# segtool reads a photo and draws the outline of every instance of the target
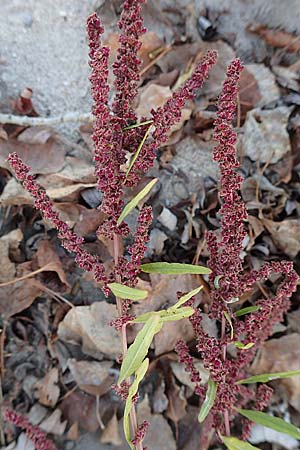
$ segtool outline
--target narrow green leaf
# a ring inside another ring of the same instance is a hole
[[[139,367],[146,356],[153,339],[154,335],[159,332],[162,326],[159,316],[153,315],[148,320],[140,331],[137,335],[134,341],[129,348],[125,356],[121,366],[118,384],[132,375]]]
[[[252,421],[265,427],[270,428],[298,439],[300,439],[300,428],[297,427],[287,422],[280,418],[271,416],[265,413],[257,411],[247,410],[237,408],[237,411],[242,415]]]
[[[128,130],[140,127],[145,125],[152,124],[153,122],[153,120],[148,120],[143,122],[142,122],[131,125],[124,128],[124,130]]]
[[[231,332],[231,340],[232,338],[233,340],[234,332],[232,321],[230,315],[225,311],[224,310],[224,315],[230,326]]]
[[[119,218],[118,219],[117,224],[120,225],[125,218],[138,204],[150,191],[155,184],[158,180],[156,177],[155,179],[151,180],[138,194],[125,206]]]
[[[148,291],[135,288],[128,287],[128,286],[117,283],[113,282],[115,283],[109,283],[108,286],[116,297],[118,297],[122,299],[127,299],[134,300],[136,301],[145,299],[148,295]]]
[[[134,163],[138,157],[141,150],[152,128],[152,124],[151,124],[146,131],[144,136],[136,151],[132,157],[130,161],[129,166],[126,172],[126,178],[128,177],[129,173],[132,168],[134,164]]]
[[[172,274],[207,274],[212,273],[210,269],[205,267],[189,264],[172,263],[162,262],[158,262],[156,263],[149,263],[141,265],[141,270],[146,273]]]
[[[209,379],[208,382],[208,386],[205,399],[204,400],[202,405],[198,416],[198,420],[200,423],[204,421],[209,413],[214,403],[218,386],[217,383]]]
[[[229,450],[259,450],[259,448],[253,446],[247,442],[245,442],[233,437],[226,437],[222,436],[222,440],[223,442]]]
[[[250,306],[241,309],[235,312],[235,316],[238,317],[254,312],[258,311],[260,308],[260,306]]]
[[[247,384],[261,382],[266,383],[266,382],[275,380],[280,379],[289,378],[293,376],[300,376],[300,370],[297,370],[293,371],[283,372],[273,373],[269,373],[252,376],[246,379],[239,380],[236,384]]]
[[[191,291],[179,298],[179,299],[176,304],[169,308],[171,310],[177,309],[180,307],[194,296],[200,292],[201,289],[202,291],[203,286],[199,286],[199,287]]]
[[[238,349],[245,350],[252,348],[254,345],[254,343],[249,342],[251,343],[244,344],[241,342],[238,341],[234,342],[234,344]]]
[[[214,282],[214,286],[217,290],[220,289],[219,281],[223,276],[224,275],[219,275],[215,277]]]
[[[136,317],[135,319],[130,322],[133,323],[146,323],[149,319],[150,317],[158,315],[156,316],[160,317],[161,313],[167,310],[162,310],[160,311],[155,311],[147,312],[141,315]]]
[[[138,388],[140,383],[143,379],[148,369],[149,364],[149,360],[150,359],[146,358],[141,365],[137,370],[135,374],[135,378],[132,384],[129,389],[128,394],[127,401],[126,399],[123,421],[123,427],[126,440],[132,450],[134,450],[131,440],[130,427],[130,422],[129,417],[131,409],[133,405],[133,398],[136,394],[138,392]]]
[[[160,319],[162,322],[175,321],[181,320],[181,319],[189,317],[195,313],[195,310],[191,307],[187,306],[189,307],[183,307],[172,311],[170,307],[168,310],[164,310],[160,312]]]

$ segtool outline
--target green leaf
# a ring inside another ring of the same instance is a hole
[[[146,273],[172,274],[207,274],[212,273],[210,269],[205,267],[189,264],[172,263],[162,262],[157,262],[155,263],[149,263],[141,265],[141,270]]]
[[[242,415],[252,421],[263,426],[267,427],[288,435],[297,439],[300,439],[300,428],[297,427],[287,422],[280,418],[271,416],[265,413],[257,411],[247,410],[237,408],[237,411]]]
[[[148,369],[149,364],[149,360],[150,359],[146,358],[141,365],[137,370],[135,374],[135,378],[132,384],[129,389],[128,394],[127,401],[126,399],[123,421],[123,427],[126,440],[132,450],[134,450],[131,440],[130,427],[130,422],[129,417],[131,409],[133,405],[133,398],[136,394],[138,392],[138,388],[140,383],[144,377]]]
[[[195,310],[191,307],[187,306],[189,307],[183,307],[175,310],[171,310],[171,308],[164,310],[160,312],[160,319],[162,322],[175,321],[181,320],[181,319],[189,317],[195,313]]]
[[[230,326],[231,332],[231,339],[233,339],[234,333],[234,331],[232,321],[230,315],[225,311],[224,310],[224,315]]]
[[[183,307],[181,308],[175,309],[175,310],[171,308],[158,311],[150,312],[145,313],[137,317],[132,321],[130,322],[135,323],[144,323],[148,321],[151,316],[155,316],[155,315],[159,317],[161,322],[176,321],[180,320],[184,318],[189,317],[194,314],[195,310],[191,307]]]
[[[214,285],[215,289],[218,289],[216,290],[220,289],[219,281],[223,276],[224,275],[219,275],[215,277],[214,281]]]
[[[289,377],[296,376],[300,376],[300,370],[296,370],[294,371],[283,372],[273,373],[269,373],[252,376],[246,379],[239,380],[236,384],[247,384],[260,382],[264,383],[278,379],[291,378]]]
[[[132,157],[130,161],[129,166],[126,172],[126,178],[128,177],[129,173],[132,168],[134,164],[134,163],[138,157],[141,150],[152,128],[152,124],[151,124],[146,131],[144,136],[136,151]]]
[[[258,311],[260,308],[260,306],[249,306],[251,307],[246,307],[239,310],[235,312],[235,316],[238,317],[254,312]]]
[[[140,127],[145,125],[152,124],[153,122],[153,120],[148,120],[143,122],[142,122],[131,125],[124,128],[124,130],[128,130]]]
[[[118,219],[117,224],[120,225],[125,218],[138,204],[150,191],[155,184],[158,180],[159,179],[155,178],[149,182],[129,203],[125,206],[119,218]]]
[[[222,436],[222,440],[226,446],[229,450],[259,450],[259,448],[255,447],[248,443],[240,440],[236,438],[232,437],[226,437]]]
[[[194,296],[200,292],[201,289],[202,291],[203,286],[201,286],[197,288],[180,297],[176,304],[169,308],[171,310],[177,309],[180,307]]]
[[[151,317],[156,315],[160,318],[161,313],[167,310],[162,310],[160,311],[155,311],[147,312],[141,315],[136,317],[135,319],[130,322],[132,323],[146,323],[149,319]]]
[[[208,382],[208,386],[205,399],[204,400],[202,405],[198,416],[198,420],[200,423],[204,421],[209,413],[214,403],[218,386],[217,383],[209,379]]]
[[[162,323],[160,323],[160,316],[152,315],[147,321],[143,327],[139,332],[136,337],[134,341],[129,348],[125,356],[121,366],[118,384],[129,377],[138,369],[148,352],[150,346],[152,342],[154,335],[159,332],[162,326]]]
[[[235,341],[237,342],[233,342],[233,343],[238,349],[245,350],[252,348],[255,344],[251,342],[246,344],[241,343],[243,342]]]
[[[115,296],[120,298],[123,299],[127,299],[134,300],[136,301],[145,299],[148,295],[148,291],[135,288],[128,287],[128,286],[117,283],[113,282],[115,283],[109,283],[108,285],[111,290]]]

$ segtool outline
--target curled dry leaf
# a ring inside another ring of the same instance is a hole
[[[295,258],[300,250],[300,219],[287,219],[280,222],[276,222],[263,218],[262,222],[265,227],[269,232],[275,244],[287,255],[291,258]]]
[[[16,179],[12,177],[7,183],[4,188],[0,198],[0,202],[2,206],[19,205],[32,205],[33,201],[30,195]]]
[[[30,307],[33,302],[42,292],[40,288],[31,280],[27,278],[27,280],[17,282],[4,287],[0,287],[0,314],[2,314],[5,319],[8,319],[14,315]]]
[[[96,358],[102,359],[104,353],[110,359],[116,359],[121,353],[121,346],[119,333],[113,327],[109,326],[110,321],[117,317],[116,306],[103,302],[94,303],[90,306],[80,306],[72,308],[67,314],[62,322],[59,324],[58,333],[59,338],[65,341],[82,345],[83,352]]]
[[[38,264],[40,268],[47,266],[45,270],[50,271],[54,271],[58,276],[60,280],[65,286],[67,289],[70,286],[67,280],[66,275],[63,268],[63,265],[58,255],[55,251],[52,245],[49,240],[40,240],[38,248],[36,255],[36,259]]]
[[[244,69],[241,75],[240,82],[239,96],[240,108],[240,115],[243,122],[245,118],[247,113],[247,112],[256,107],[261,99],[261,96],[257,81],[252,73],[246,69]]]
[[[251,367],[251,372],[253,375],[257,375],[265,373],[272,373],[289,371],[294,370],[299,370],[300,364],[300,348],[299,343],[300,339],[300,335],[296,333],[293,333],[278,339],[271,339],[263,344],[259,353],[259,356]],[[290,404],[298,411],[300,412],[300,386],[298,377],[291,377],[291,378],[274,381],[285,388]]]
[[[37,395],[40,403],[46,406],[54,407],[59,399],[60,390],[57,384],[58,382],[58,368],[52,368],[45,376],[45,377],[38,381],[35,386],[37,391]]]
[[[287,130],[287,122],[291,111],[290,108],[284,107],[279,107],[273,110],[268,110],[254,109],[248,113],[244,127],[244,134],[242,140],[242,147],[245,154],[254,161],[258,161],[262,163],[267,163],[272,164],[277,162],[287,153],[291,150],[290,140]]]

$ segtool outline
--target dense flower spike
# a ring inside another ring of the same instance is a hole
[[[112,108],[113,112],[123,128],[132,121],[136,121],[136,115],[133,109],[133,102],[137,95],[138,84],[140,79],[139,72],[141,61],[138,56],[138,52],[141,47],[140,36],[147,31],[143,26],[143,20],[141,14],[142,5],[145,0],[125,0],[123,6],[121,17],[118,24],[121,31],[119,39],[120,46],[119,47],[116,60],[113,65],[113,72],[115,76],[115,85],[116,93]]]
[[[208,51],[197,66],[190,79],[185,82],[182,87],[175,91],[170,99],[163,106],[151,111],[154,131],[152,137],[152,141],[144,145],[136,162],[129,179],[135,182],[139,179],[139,173],[145,173],[153,164],[156,149],[160,147],[167,140],[169,132],[172,126],[180,121],[182,114],[182,110],[188,100],[192,100],[195,96],[197,91],[202,88],[203,84],[212,68],[216,62],[217,58],[217,51]],[[141,136],[138,137],[141,141]]]
[[[139,425],[138,429],[133,440],[132,439],[132,443],[135,447],[138,442],[142,442],[149,427],[149,422],[145,420],[141,425]]]
[[[175,350],[178,354],[179,362],[185,365],[185,371],[189,373],[191,381],[195,384],[195,394],[199,396],[200,398],[204,399],[205,388],[200,385],[201,379],[199,371],[195,367],[193,359],[190,354],[187,344],[182,340],[180,340],[176,343]]]
[[[103,264],[99,263],[96,257],[90,254],[80,247],[84,243],[84,239],[72,231],[66,223],[59,218],[59,214],[53,209],[53,204],[40,184],[34,180],[33,176],[29,174],[30,168],[14,153],[9,155],[9,162],[15,173],[18,180],[21,181],[25,189],[31,194],[34,199],[34,205],[42,214],[44,219],[49,220],[58,231],[58,236],[62,241],[62,245],[69,251],[75,253],[75,260],[80,267],[89,272],[93,272],[97,282],[102,282],[106,283],[107,279],[105,273]]]
[[[254,399],[253,392],[247,387],[235,384],[237,380],[246,376],[246,371],[254,357],[257,349],[272,333],[274,325],[282,320],[289,307],[289,299],[296,288],[298,277],[291,262],[276,262],[266,263],[261,269],[244,274],[240,255],[246,234],[243,222],[247,217],[246,208],[239,194],[242,178],[235,170],[239,167],[235,147],[237,136],[231,125],[235,112],[239,78],[243,67],[237,58],[230,64],[218,103],[218,111],[214,126],[214,138],[217,142],[214,152],[214,159],[219,163],[221,175],[220,186],[220,195],[223,201],[220,211],[221,219],[221,236],[219,240],[213,232],[207,232],[207,241],[210,252],[209,266],[212,271],[210,277],[212,302],[210,306],[210,316],[221,320],[222,328],[220,339],[203,331],[201,314],[199,309],[190,319],[195,331],[197,347],[203,360],[204,366],[210,373],[211,379],[218,383],[217,395],[209,416],[213,426],[223,434],[229,434],[230,420],[234,418],[234,406],[245,405]],[[255,303],[261,308],[238,321],[229,307],[230,303],[237,301],[242,294],[253,289],[255,282],[268,279],[273,272],[284,276],[274,297],[260,300]],[[267,386],[262,385],[257,391],[255,407],[260,410],[267,406],[270,399],[271,391]],[[237,340],[242,340],[243,344],[252,343],[252,348],[245,350],[236,349],[236,358],[226,358],[227,346]],[[251,423],[244,420],[244,437],[249,434]],[[230,316],[233,327],[233,334],[225,317],[224,311]],[[185,363],[189,362],[185,355]]]
[[[26,417],[22,415],[15,412],[16,411],[7,410],[5,413],[4,418],[9,422],[25,431],[27,437],[31,440],[34,445],[36,450],[56,450],[56,447],[53,442],[49,440],[44,432],[37,426],[33,426]]]
[[[108,85],[108,75],[109,71],[108,67],[109,51],[107,47],[101,45],[100,39],[103,32],[98,16],[94,13],[87,19],[87,28],[90,50],[90,66],[92,70],[90,77],[92,97],[94,101],[93,112],[95,118],[92,138],[94,142],[94,152],[95,168],[98,185],[98,189],[103,193],[103,197],[101,209],[108,217],[107,221],[101,227],[99,231],[111,239],[114,232],[122,234],[125,230],[123,225],[120,230],[116,223],[123,207],[122,194],[122,184],[124,181],[124,174],[120,169],[120,165],[125,163],[125,156],[122,150],[122,140],[119,139],[122,134],[122,128],[111,115],[108,103],[110,89]]]
[[[218,101],[218,107],[217,118],[214,123],[214,138],[217,142],[213,157],[219,164],[221,173],[220,186],[220,195],[223,201],[220,211],[221,219],[221,241],[217,242],[215,235],[211,231],[207,235],[207,242],[211,254],[208,266],[213,270],[210,278],[212,282],[216,276],[220,276],[220,289],[213,289],[213,299],[212,312],[214,308],[219,319],[221,318],[224,302],[229,302],[234,298],[240,297],[241,293],[239,278],[242,270],[242,263],[240,256],[243,246],[243,241],[246,235],[243,222],[247,217],[247,211],[238,191],[241,187],[242,177],[234,170],[240,166],[236,156],[235,144],[238,138],[231,124],[235,114],[239,79],[243,68],[240,59],[235,59],[228,68],[227,74],[223,89]]]

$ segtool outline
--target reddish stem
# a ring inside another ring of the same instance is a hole
[[[224,413],[224,418],[225,432],[226,436],[230,436],[230,429],[229,414],[228,410],[225,410]],[[221,341],[223,341],[225,337],[226,321],[225,317],[223,314],[221,325]],[[223,360],[224,362],[226,361],[226,357],[227,347],[226,343],[222,345]]]
[[[130,411],[130,420],[132,431],[133,436],[135,436],[138,429],[136,413],[134,405],[133,405]],[[126,324],[124,324],[121,329],[122,343],[122,352],[123,360],[127,352],[127,343]],[[114,234],[114,262],[116,266],[118,264],[119,254],[119,236],[116,234]],[[119,316],[122,317],[122,300],[118,297],[116,297],[117,308]],[[138,442],[135,446],[136,450],[143,450],[142,442]],[[119,276],[117,276],[115,281],[119,282],[121,281]],[[128,379],[127,382],[130,383],[130,379]]]

